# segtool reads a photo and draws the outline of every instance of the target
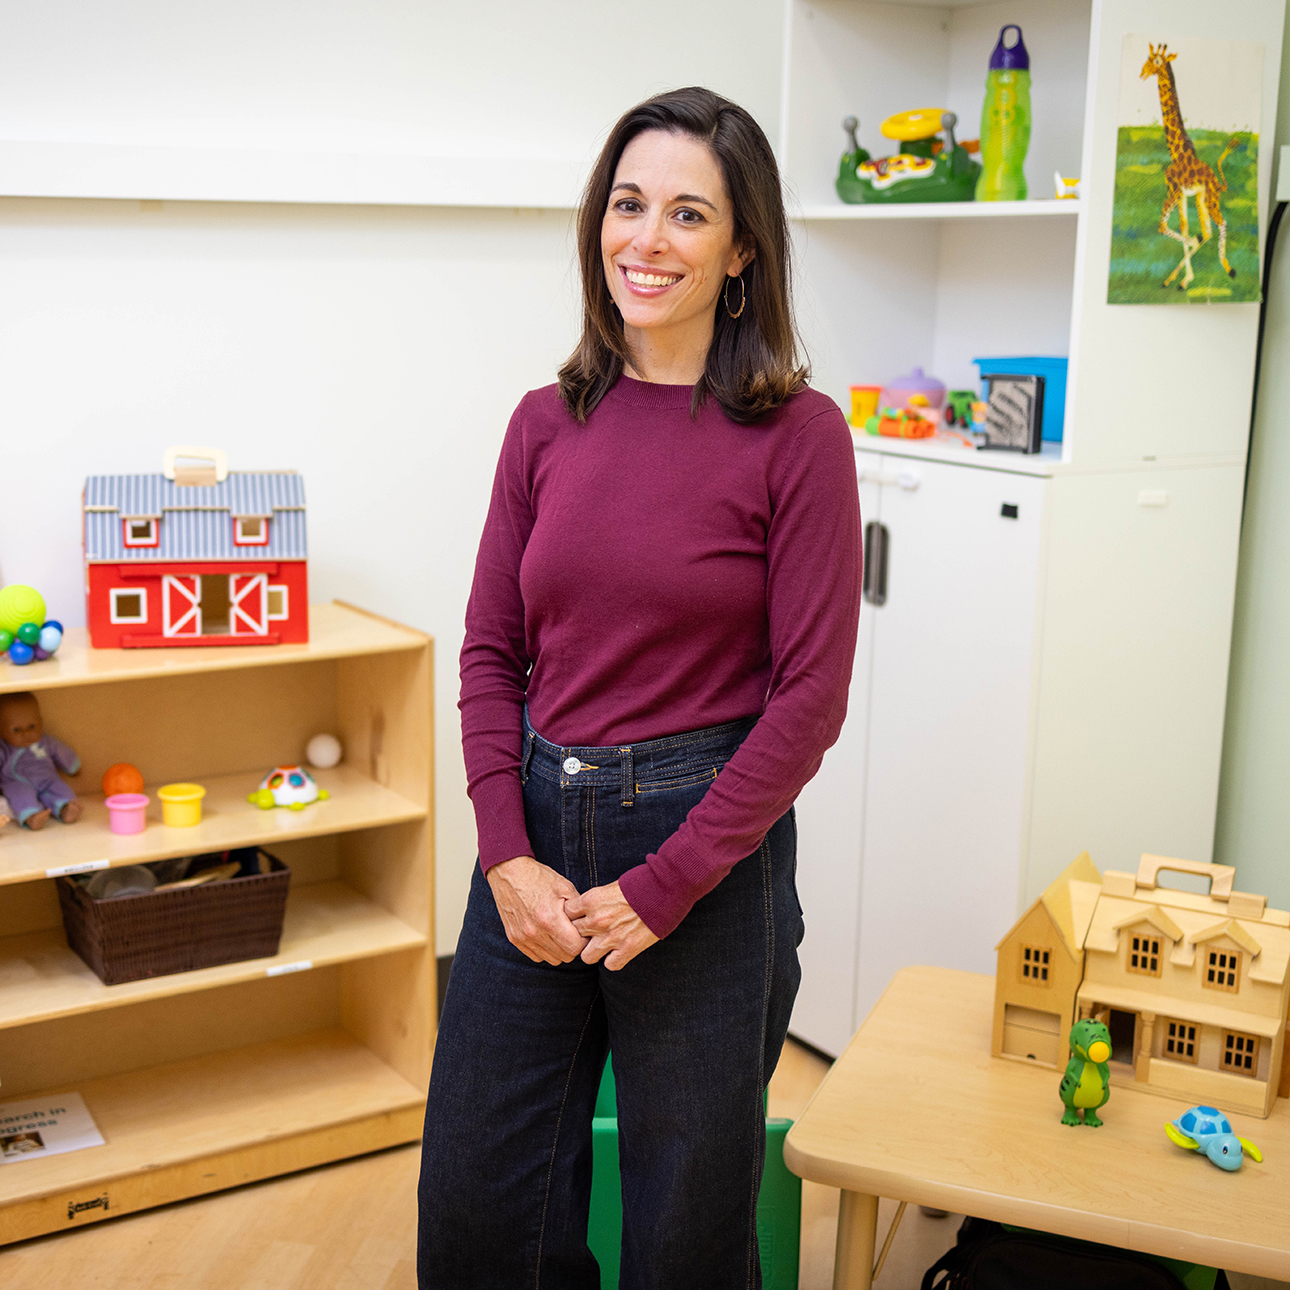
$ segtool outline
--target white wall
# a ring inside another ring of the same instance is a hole
[[[1274,906],[1290,909],[1290,620],[1290,388],[1290,220],[1284,220],[1274,256],[1245,513],[1243,522],[1214,861],[1236,866],[1238,887],[1267,895]],[[1283,54],[1276,146],[1290,143],[1290,45],[1288,41]]]
[[[577,296],[567,212],[450,208],[0,199],[0,582],[32,582],[66,624],[83,623],[78,493],[86,474],[157,470],[166,444],[198,441],[226,447],[233,468],[299,468],[305,475],[309,507],[312,598],[344,597],[437,636],[438,952],[454,948],[476,845],[460,756],[456,671],[464,605],[498,449],[509,412],[526,388],[548,383],[575,338]],[[556,4],[298,3],[102,4],[68,0],[23,10],[10,5],[0,49],[0,139],[471,154],[505,159],[517,152],[585,162],[616,115],[646,94],[670,85],[703,82],[747,105],[772,135],[778,117],[780,10],[777,0],[658,0],[646,14],[636,5],[568,0]]]

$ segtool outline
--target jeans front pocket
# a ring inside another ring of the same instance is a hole
[[[677,776],[654,779],[639,779],[634,787],[637,794],[646,794],[664,792],[700,784],[711,784],[716,778],[721,766],[714,766],[698,771],[688,772]]]

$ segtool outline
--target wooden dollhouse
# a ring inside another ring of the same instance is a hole
[[[222,452],[205,449],[170,449],[161,474],[88,477],[83,496],[87,615],[91,644],[94,648],[301,643],[308,641],[306,519],[303,480],[296,472],[229,472]],[[201,457],[214,465],[184,466],[179,457]]]
[[[1267,908],[1265,897],[1232,890],[1234,868],[1144,854],[1136,874],[1108,870],[1100,877],[1085,852],[1054,881],[998,944],[992,1055],[1057,1068],[1066,1062],[1068,1030],[1076,1019],[1093,1016],[1107,1024],[1112,1036],[1111,1080],[1174,1098],[1261,1116],[1269,1115],[1276,1094],[1290,1095],[1290,1072],[1285,1063],[1290,982],[1290,913]],[[1160,885],[1160,875],[1168,870],[1209,880],[1208,894]]]

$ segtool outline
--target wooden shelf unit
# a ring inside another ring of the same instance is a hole
[[[55,659],[21,668],[0,663],[0,691],[38,691],[46,728],[78,751],[84,768],[72,781],[87,809],[75,826],[53,823],[37,835],[10,825],[0,838],[0,1101],[80,1092],[106,1141],[103,1147],[0,1165],[0,1244],[27,1238],[418,1138],[434,1037],[432,646],[430,637],[339,603],[311,607],[311,642],[301,646],[91,651],[82,630],[72,629]],[[277,956],[107,987],[65,945],[52,871],[101,868],[246,845],[262,845],[290,866],[292,878],[282,941]],[[189,779],[208,787],[202,824],[188,830],[164,827],[155,797],[142,835],[111,835],[100,795],[91,792],[107,766],[119,760],[137,764],[149,785]],[[317,775],[332,796],[301,811],[259,809],[245,801],[269,766],[300,761],[308,737],[334,731],[346,749],[342,765]]]

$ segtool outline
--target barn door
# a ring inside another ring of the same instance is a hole
[[[266,635],[268,630],[267,614],[268,610],[267,579],[266,574],[230,575],[230,633],[234,635]]]
[[[200,605],[199,577],[192,575],[168,575],[163,575],[163,635],[169,637],[201,636],[202,632]]]

